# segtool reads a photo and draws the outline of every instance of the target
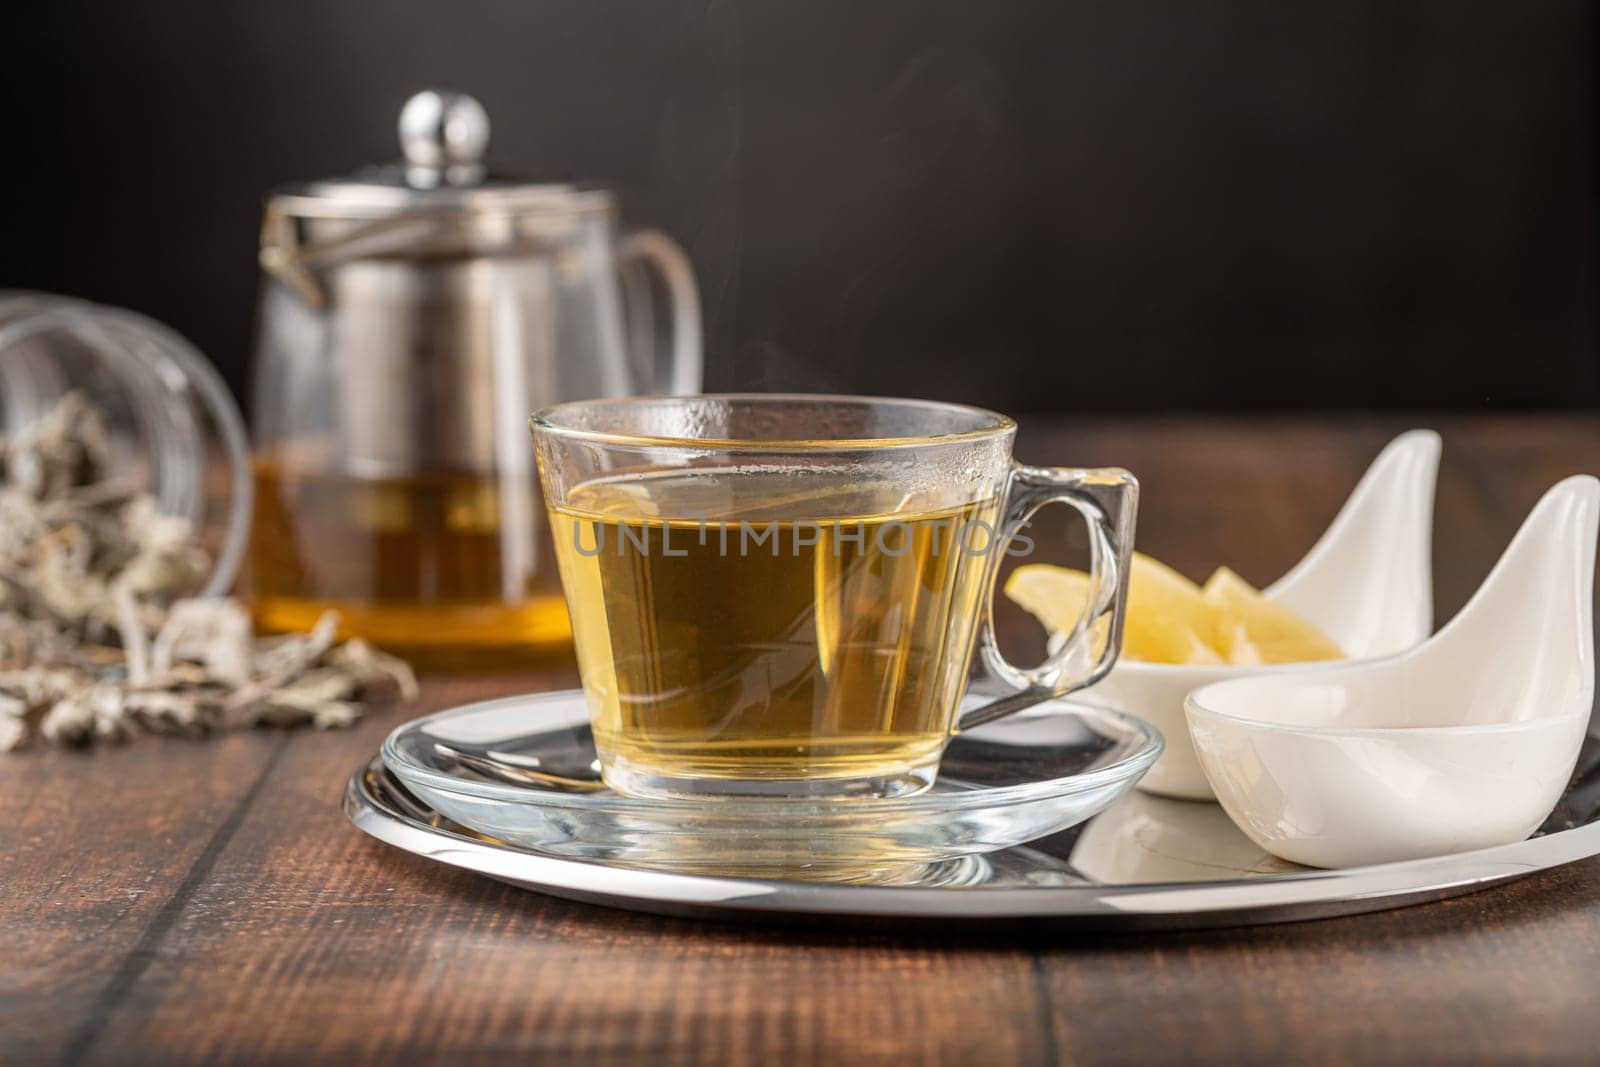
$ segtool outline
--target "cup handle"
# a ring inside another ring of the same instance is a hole
[[[681,395],[701,392],[703,372],[701,313],[698,289],[692,264],[683,249],[667,235],[657,230],[646,229],[629,232],[619,244],[619,258],[624,277],[642,268],[655,271],[665,286],[670,309],[671,347],[657,356],[651,389]],[[640,300],[630,311],[641,318],[645,326],[638,328],[641,319],[635,318],[636,332],[653,342],[653,321],[643,309],[649,306]]]
[[[1000,568],[994,566],[986,595],[979,641],[984,662],[989,669],[1018,692],[972,710],[958,719],[957,730],[978,726],[1100,681],[1114,664],[1120,647],[1138,496],[1138,481],[1127,471],[1115,468],[1088,469],[1042,468],[1015,465],[1009,484],[1004,522],[995,543],[999,560],[1031,517],[1048,504],[1063,503],[1078,511],[1088,527],[1090,555],[1088,602],[1075,627],[1038,667],[1022,669],[1008,662],[998,648],[993,623],[993,604]]]

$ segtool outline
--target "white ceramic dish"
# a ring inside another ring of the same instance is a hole
[[[1263,593],[1287,605],[1316,626],[1353,659],[1387,656],[1413,647],[1430,633],[1432,620],[1431,550],[1433,502],[1441,439],[1431,430],[1412,430],[1396,438],[1375,459],[1325,533],[1298,564]],[[1210,799],[1213,794],[1197,761],[1184,720],[1184,699],[1192,689],[1228,679],[1304,669],[1300,666],[1189,666],[1122,660],[1087,695],[1150,721],[1166,736],[1167,749],[1137,788],[1179,798]]]
[[[1198,689],[1186,699],[1190,733],[1199,761],[1223,808],[1243,832],[1264,849],[1292,862],[1329,868],[1400,861],[1485,848],[1523,840],[1540,824],[1567,786],[1588,725],[1594,686],[1592,602],[1600,481],[1580,475],[1559,483],[1540,500],[1482,586],[1450,624],[1415,650],[1384,659],[1239,679]]]

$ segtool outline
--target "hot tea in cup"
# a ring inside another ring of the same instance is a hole
[[[929,402],[800,396],[710,396],[581,402],[550,408],[534,418],[540,469],[597,749],[607,783],[634,795],[886,796],[917,792],[932,783],[966,686],[972,652],[983,632],[997,566],[1017,529],[1036,508],[1058,500],[1080,509],[1089,523],[1094,591],[1075,637],[1038,669],[1016,670],[984,641],[990,664],[1012,683],[1057,694],[1086,685],[1110,666],[1122,602],[1137,486],[1125,472],[1022,468],[1011,463],[1012,421],[978,409]]]

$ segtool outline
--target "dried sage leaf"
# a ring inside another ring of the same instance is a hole
[[[110,474],[110,440],[98,412],[76,392],[12,440],[0,439],[0,751],[21,748],[34,736],[56,746],[123,740],[145,733],[195,735],[256,725],[342,727],[358,721],[367,702],[387,694],[410,700],[417,692],[411,667],[359,640],[337,644],[338,615],[326,612],[309,633],[257,639],[243,605],[233,599],[186,597],[207,571],[209,563],[187,519],[161,513],[156,501]]]

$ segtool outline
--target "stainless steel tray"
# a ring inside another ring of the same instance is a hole
[[[1444,857],[1338,871],[1299,869],[1264,855],[1239,833],[1215,805],[1132,794],[1083,825],[1026,846],[934,866],[895,885],[838,884],[681,874],[561,858],[499,843],[454,824],[412,797],[375,757],[351,778],[343,801],[347,816],[364,832],[409,852],[554,896],[644,912],[721,920],[835,924],[853,921],[948,923],[1029,919],[1086,928],[1185,929],[1304,920],[1381,910],[1460,895],[1600,853],[1600,745],[1589,739],[1564,798],[1536,836],[1516,844]]]

